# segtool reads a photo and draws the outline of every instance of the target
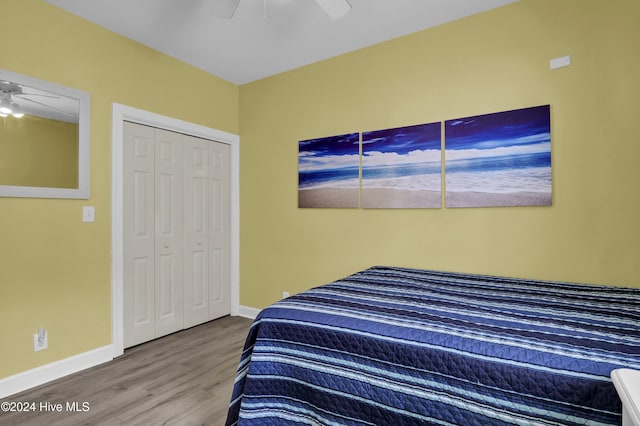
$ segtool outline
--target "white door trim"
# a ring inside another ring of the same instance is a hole
[[[111,232],[112,254],[111,270],[112,324],[112,339],[113,357],[124,354],[124,338],[123,319],[124,311],[123,288],[123,122],[128,121],[190,135],[230,145],[230,307],[231,315],[239,315],[239,221],[240,217],[239,192],[239,136],[229,133],[120,104],[114,103],[112,111],[112,167],[111,190],[112,219]]]

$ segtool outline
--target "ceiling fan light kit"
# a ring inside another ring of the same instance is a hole
[[[21,87],[10,82],[0,81],[0,116],[2,119],[11,115],[16,118],[20,118],[24,116],[21,108],[14,100],[12,94],[21,94],[22,92]]]
[[[11,94],[6,92],[3,89],[0,93],[0,117],[3,118],[7,117],[11,115],[16,118],[20,118],[24,116],[22,110],[18,104],[13,101]]]
[[[10,105],[11,111],[11,115],[16,118],[22,118],[24,115],[21,108],[17,103],[13,102]]]
[[[338,20],[342,18],[349,13],[352,7],[348,0],[315,0],[318,4],[325,12],[330,18],[334,20]]]
[[[315,0],[316,2],[331,19],[336,20],[343,18],[351,10],[352,6],[348,0]],[[233,17],[239,5],[240,0],[213,0],[211,12],[213,16],[225,19],[229,19]]]
[[[3,96],[0,100],[0,113],[7,115],[12,113],[8,98]]]

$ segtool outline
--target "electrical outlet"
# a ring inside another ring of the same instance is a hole
[[[282,297],[283,299],[288,297],[290,296],[289,292],[284,291],[282,294]]]
[[[38,333],[34,334],[34,352],[40,351],[48,348],[48,336],[47,331],[43,328],[38,329]]]

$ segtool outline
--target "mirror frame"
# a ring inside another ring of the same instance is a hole
[[[90,193],[90,96],[87,92],[67,87],[9,71],[0,69],[0,79],[31,87],[67,97],[78,99],[79,103],[78,138],[78,188],[64,188],[42,187],[18,186],[0,185],[0,197],[56,198],[71,199],[89,199]]]

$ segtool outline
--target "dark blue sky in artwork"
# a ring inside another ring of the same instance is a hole
[[[359,155],[359,133],[346,134],[300,141],[299,142],[299,155],[302,157],[308,156],[317,158],[327,156]]]
[[[368,152],[375,151],[384,153],[391,152],[403,155],[416,150],[441,150],[441,122],[433,123],[381,130],[363,132],[362,137],[363,153]]]
[[[519,145],[530,145],[550,141],[550,105],[545,105],[534,107],[451,120],[445,121],[445,138],[446,150],[489,149]]]

